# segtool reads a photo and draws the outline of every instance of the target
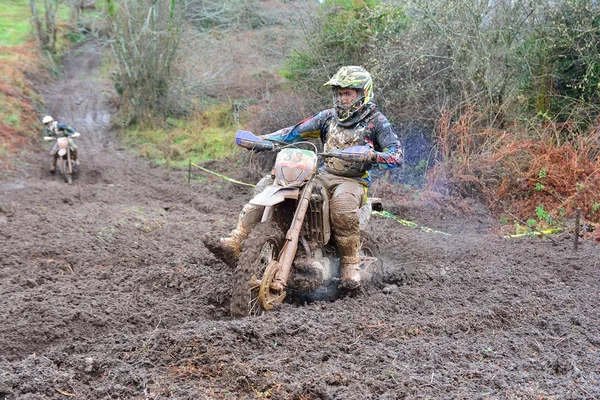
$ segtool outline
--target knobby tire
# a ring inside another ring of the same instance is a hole
[[[262,279],[265,269],[269,262],[269,258],[274,259],[278,257],[284,242],[284,235],[275,222],[261,222],[254,227],[245,242],[237,264],[233,282],[233,287],[230,305],[230,309],[232,316],[239,317],[251,315],[260,315],[264,311],[256,304],[258,297],[258,290],[249,288],[254,274],[258,280]],[[272,247],[271,254],[260,254],[269,247]]]

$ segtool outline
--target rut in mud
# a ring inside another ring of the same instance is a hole
[[[401,217],[447,232],[449,236],[410,229],[388,219],[374,218],[369,234],[378,241],[389,273],[384,283],[352,298],[303,305],[287,304],[261,317],[233,319],[228,315],[233,271],[210,254],[199,239],[204,234],[219,236],[234,227],[237,214],[251,193],[245,189],[213,179],[187,187],[184,171],[154,167],[124,150],[110,130],[110,85],[96,77],[103,49],[89,44],[68,57],[63,78],[43,90],[49,113],[83,133],[79,143],[82,164],[75,183],[68,187],[60,177],[48,174],[49,156],[43,151],[31,155],[20,176],[0,183],[0,319],[0,398],[13,399],[198,399],[231,398],[315,399],[482,398],[523,399],[600,399],[600,254],[597,244],[585,243],[575,252],[568,234],[550,239],[503,240],[491,233],[491,222],[475,204],[467,212],[443,203],[425,204],[415,200],[401,204],[383,203]],[[232,170],[227,174],[248,179],[247,172]]]

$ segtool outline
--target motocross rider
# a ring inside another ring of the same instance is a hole
[[[76,166],[80,165],[77,149],[78,148],[70,136],[76,132],[73,128],[69,126],[54,120],[51,116],[45,116],[42,120],[45,127],[44,136],[48,136],[56,138],[62,137],[64,136],[69,137],[68,142]],[[52,161],[50,171],[52,173],[56,172],[56,167],[58,155],[58,143],[55,143],[50,153],[53,158]]]
[[[359,208],[365,203],[367,190],[371,182],[370,174],[368,170],[372,168],[389,169],[400,166],[403,159],[403,153],[396,134],[390,123],[373,102],[372,78],[364,68],[359,66],[343,66],[337,72],[325,85],[331,87],[333,94],[333,108],[322,111],[292,126],[261,137],[289,143],[315,138],[321,138],[325,152],[342,149],[353,146],[366,145],[372,148],[370,163],[356,163],[344,161],[337,158],[326,158],[317,175],[317,180],[326,190],[330,198],[330,215],[335,243],[341,256],[342,268],[342,286],[349,289],[354,289],[360,286],[360,256]],[[255,224],[260,222],[264,207],[250,204],[246,204],[240,214],[237,226],[228,237],[220,239],[218,246],[224,259],[236,259],[241,251],[242,244]],[[273,178],[267,175],[257,185],[257,194],[273,182]]]

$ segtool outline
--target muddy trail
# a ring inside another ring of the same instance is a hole
[[[390,219],[375,217],[368,230],[380,243],[388,271],[384,282],[353,297],[310,304],[287,304],[260,317],[233,319],[228,315],[232,270],[210,254],[199,239],[205,234],[220,236],[234,227],[237,214],[251,193],[242,187],[213,178],[186,183],[186,171],[156,167],[126,151],[110,129],[110,84],[98,78],[102,49],[89,45],[68,56],[63,77],[43,90],[49,113],[83,133],[79,143],[82,164],[73,186],[47,172],[50,160],[46,149],[31,154],[18,175],[0,183],[0,399],[265,399],[600,399],[600,248],[587,241],[574,251],[569,233],[549,239],[503,239],[492,233],[492,222],[479,207],[459,208],[446,203],[396,202],[384,198],[384,206],[398,216],[449,233],[445,235],[405,227]],[[244,167],[224,172],[239,180],[251,178]]]

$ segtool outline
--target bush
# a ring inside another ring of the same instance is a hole
[[[361,65],[369,70],[377,60],[372,59],[373,50],[387,40],[391,39],[400,33],[408,23],[408,19],[402,9],[390,5],[379,0],[326,0],[319,8],[315,18],[305,23],[305,47],[293,53],[284,66],[281,73],[290,83],[293,88],[309,95],[322,107],[330,101],[329,93],[323,89],[323,84],[343,65]]]
[[[536,115],[541,123],[545,124],[549,122],[555,123],[576,122],[576,131],[583,132],[593,123],[600,110],[598,103],[600,99],[600,6],[596,1],[563,1],[556,8],[550,7],[544,9],[540,16],[540,22],[534,26],[531,34],[519,50],[519,54],[524,61],[519,65],[522,84],[520,90],[527,100],[523,106],[526,112]],[[568,137],[555,137],[559,141],[568,139]]]

